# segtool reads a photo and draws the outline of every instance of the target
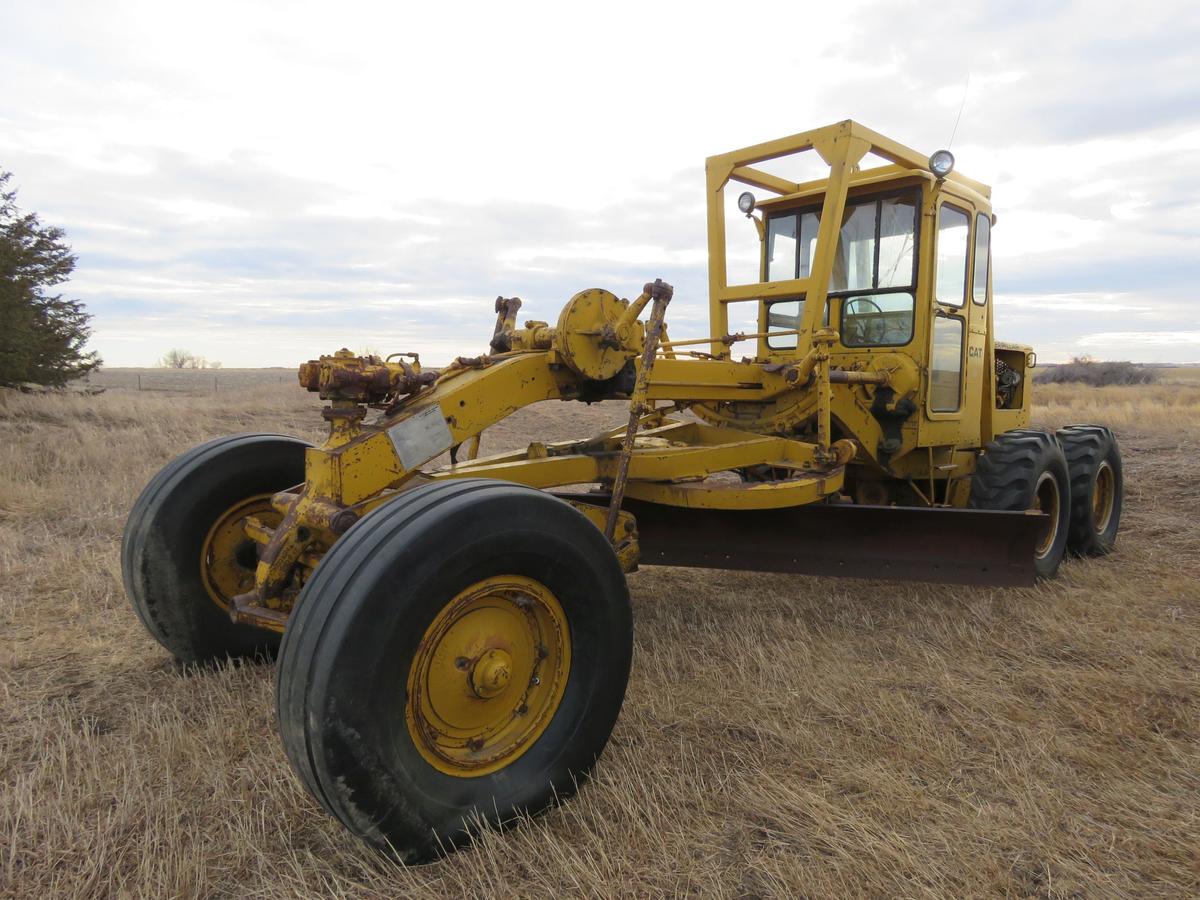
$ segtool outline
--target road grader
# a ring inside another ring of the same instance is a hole
[[[1115,543],[1123,497],[1121,455],[1109,429],[1079,424],[1053,434],[1029,428],[1032,350],[993,337],[990,188],[957,173],[947,150],[926,156],[849,121],[708,158],[706,174],[710,330],[699,338],[673,338],[664,317],[674,289],[655,279],[632,302],[597,287],[571,296],[554,322],[518,321],[519,299],[499,298],[488,351],[433,370],[414,354],[356,355],[345,349],[299,366],[299,382],[325,400],[329,435],[319,447],[276,433],[213,439],[170,462],[145,488],[127,519],[122,556],[124,584],[141,622],[168,651],[187,662],[278,654],[277,714],[287,758],[314,798],[350,830],[406,862],[429,860],[465,842],[478,826],[501,824],[572,794],[596,762],[619,715],[631,663],[632,623],[626,576],[642,566],[666,565],[1015,586],[1054,576],[1065,554],[1102,555]],[[628,422],[604,433],[481,457],[480,435],[515,410],[544,401],[593,403],[606,399],[628,403]],[[736,227],[754,228],[761,250],[758,282],[729,284],[726,240]],[[826,178],[800,183],[769,171],[762,164],[807,152],[829,167]],[[757,329],[731,333],[730,308],[751,303]],[[727,191],[734,182],[747,189],[727,222]]]

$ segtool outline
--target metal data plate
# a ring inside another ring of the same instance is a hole
[[[386,431],[404,469],[413,470],[450,449],[453,443],[452,434],[439,406],[435,404],[392,426]]]

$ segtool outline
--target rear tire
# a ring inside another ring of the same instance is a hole
[[[622,706],[632,653],[632,619],[624,574],[609,543],[588,519],[561,500],[527,487],[501,481],[474,479],[430,484],[401,495],[357,522],[322,559],[295,606],[281,647],[276,694],[280,731],[288,758],[312,795],[351,831],[407,863],[429,861],[459,846],[480,823],[503,824],[523,812],[534,813],[573,793],[604,748]]]
[[[269,507],[269,496],[303,482],[305,441],[281,435],[250,434],[219,438],[200,445],[171,461],[150,481],[133,506],[124,529],[121,560],[125,589],[135,611],[150,634],[179,660],[190,663],[233,657],[270,656],[279,645],[279,633],[232,622],[221,602],[213,597],[214,583],[204,564],[211,552],[213,528],[224,520],[228,530],[224,543],[227,577],[252,580],[257,548],[247,540],[237,542],[235,530],[241,517]],[[223,576],[231,594],[238,591]]]
[[[1108,554],[1115,544],[1123,503],[1123,481],[1122,460],[1115,436],[1107,427],[1096,425],[1071,425],[1058,430],[1057,436],[1066,456],[1071,484],[1071,519],[1068,534],[1068,550],[1076,556],[1098,556]]]
[[[1053,435],[1035,430],[1015,430],[1000,435],[984,447],[972,478],[969,507],[980,509],[1024,511],[1041,510],[1050,518],[1035,547],[1035,572],[1040,579],[1051,579],[1056,574],[1066,552],[1071,511],[1070,479],[1063,450]]]

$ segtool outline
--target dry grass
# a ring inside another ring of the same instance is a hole
[[[278,430],[317,438],[316,403],[296,389],[268,382],[213,396],[110,390],[97,398],[7,396],[0,411],[0,896],[283,896],[309,895],[594,896],[685,894],[724,896],[1195,895],[1200,888],[1200,588],[1200,494],[1193,464],[1200,450],[1200,384],[1167,381],[1157,386],[1093,389],[1070,385],[1038,386],[1038,422],[1103,421],[1118,428],[1125,452],[1129,498],[1119,550],[1106,560],[1067,563],[1059,580],[1035,589],[1006,591],[651,568],[632,577],[637,647],[626,707],[593,784],[567,806],[433,866],[401,870],[370,854],[317,809],[287,767],[273,724],[271,667],[247,666],[181,673],[138,625],[119,586],[118,545],[124,516],[138,489],[167,458],[209,436],[245,430]],[[521,413],[489,439],[494,450],[534,432],[556,438],[622,417],[620,409],[564,406]]]

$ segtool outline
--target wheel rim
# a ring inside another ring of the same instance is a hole
[[[1054,546],[1058,531],[1059,523],[1060,499],[1058,483],[1051,472],[1043,472],[1037,483],[1034,499],[1034,510],[1044,513],[1047,517],[1047,522],[1036,548],[1036,556],[1043,559]]]
[[[1096,533],[1103,534],[1109,526],[1115,502],[1115,476],[1111,465],[1106,461],[1102,461],[1097,469],[1092,498],[1092,513],[1093,527]]]
[[[548,726],[561,702],[570,668],[571,647],[567,618],[556,596],[540,582],[522,576],[504,575],[487,578],[458,593],[438,614],[423,635],[408,673],[406,719],[411,738],[426,761],[445,774],[462,777],[481,776],[508,766],[528,750]]]
[[[200,556],[202,581],[211,599],[223,609],[229,610],[232,597],[252,589],[257,563],[257,545],[245,532],[242,521],[248,516],[254,516],[270,529],[279,524],[283,516],[271,505],[272,494],[262,494],[243,500],[226,510],[211,527],[203,543]]]

